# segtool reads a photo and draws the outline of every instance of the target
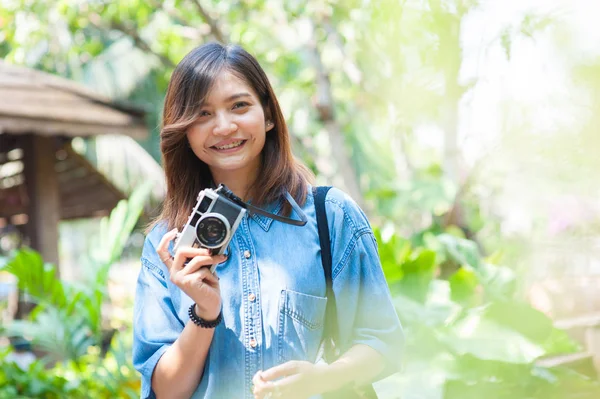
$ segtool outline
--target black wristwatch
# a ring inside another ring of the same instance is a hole
[[[191,321],[196,325],[203,328],[214,328],[219,325],[222,320],[222,309],[216,319],[212,321],[207,321],[201,318],[196,314],[195,309],[195,303],[193,303],[188,310],[188,314]]]

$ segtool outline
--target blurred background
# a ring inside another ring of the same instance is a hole
[[[159,151],[160,112],[169,77],[176,64],[192,47],[211,41],[239,43],[258,58],[270,77],[288,122],[295,154],[316,172],[319,184],[333,184],[348,192],[367,213],[378,238],[381,261],[407,336],[404,370],[375,385],[381,398],[600,398],[600,188],[600,137],[598,133],[600,97],[600,2],[591,0],[170,0],[0,0],[0,214],[0,398],[138,398],[140,380],[130,364],[132,304],[145,226],[156,213],[166,192]]]

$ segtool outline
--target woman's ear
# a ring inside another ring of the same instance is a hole
[[[273,129],[274,125],[274,119],[272,116],[272,109],[269,100],[267,103],[263,105],[265,120],[265,131],[268,132]]]
[[[274,124],[272,120],[268,119],[265,123],[266,131],[267,132],[273,129],[274,125]]]

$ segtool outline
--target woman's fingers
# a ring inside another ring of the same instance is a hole
[[[268,391],[268,383],[267,383],[263,380],[261,375],[262,371],[258,371],[253,377],[252,381],[253,385],[253,391],[254,397],[258,399],[263,398]]]
[[[271,368],[265,371],[260,372],[260,378],[262,382],[258,390],[260,395],[276,398],[288,397],[288,390],[298,391],[297,386],[301,382],[304,366],[309,364],[308,362],[296,361],[290,361]]]
[[[157,247],[156,250],[157,253],[162,262],[170,269],[173,263],[173,259],[170,254],[168,248],[171,241],[175,238],[177,233],[177,229],[173,229],[165,234],[162,238]]]
[[[202,255],[200,256],[196,256],[191,259],[182,269],[182,273],[187,275],[188,274],[193,273],[203,267],[209,266],[220,263],[226,260],[226,256],[222,255],[208,256]]]
[[[189,265],[189,263],[185,269],[180,272],[181,279],[190,282],[200,280],[208,285],[213,288],[218,286],[218,280],[217,276],[210,272],[210,267],[206,266],[198,266],[198,270],[191,272],[187,273],[186,270]]]
[[[190,287],[202,287],[203,283],[208,287],[215,289],[218,289],[219,285],[219,280],[217,276],[210,271],[210,265],[217,263],[220,258],[217,256],[213,257],[207,256],[196,256],[189,261],[189,263],[184,266],[184,268],[171,274],[171,281],[175,284],[181,287],[187,286]]]
[[[183,284],[193,285],[200,280],[213,288],[218,288],[218,278],[211,272],[209,266],[223,262],[227,257],[220,255],[210,256],[210,250],[203,248],[184,247],[178,249],[172,262],[172,266],[169,270],[172,282],[179,286]]]
[[[209,256],[210,254],[209,250],[204,248],[183,247],[178,249],[174,256],[173,267],[176,272],[184,268],[187,260],[193,258],[197,256]]]
[[[259,371],[253,376],[252,381],[252,382],[255,388],[264,384],[264,383],[261,377],[261,371]]]
[[[275,366],[267,370],[262,372],[261,377],[266,381],[271,381],[280,378],[300,373],[302,370],[303,362],[299,361],[288,361],[288,362]]]

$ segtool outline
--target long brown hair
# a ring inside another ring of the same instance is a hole
[[[304,204],[307,192],[307,183],[312,183],[314,179],[312,172],[292,155],[289,133],[280,107],[267,76],[254,57],[237,45],[224,46],[217,43],[209,43],[195,48],[182,59],[172,74],[165,99],[160,137],[160,145],[167,186],[167,192],[161,213],[154,221],[151,227],[160,221],[167,221],[169,229],[183,227],[193,207],[200,190],[211,187],[213,183],[209,167],[195,155],[188,143],[186,131],[196,120],[201,105],[217,77],[222,71],[227,70],[240,78],[254,90],[260,100],[266,115],[274,124],[273,129],[267,132],[264,147],[262,151],[262,168],[251,189],[254,195],[252,201],[254,205],[265,205],[279,200],[287,190],[300,205]],[[287,202],[281,212],[288,217],[291,212],[291,208]]]

